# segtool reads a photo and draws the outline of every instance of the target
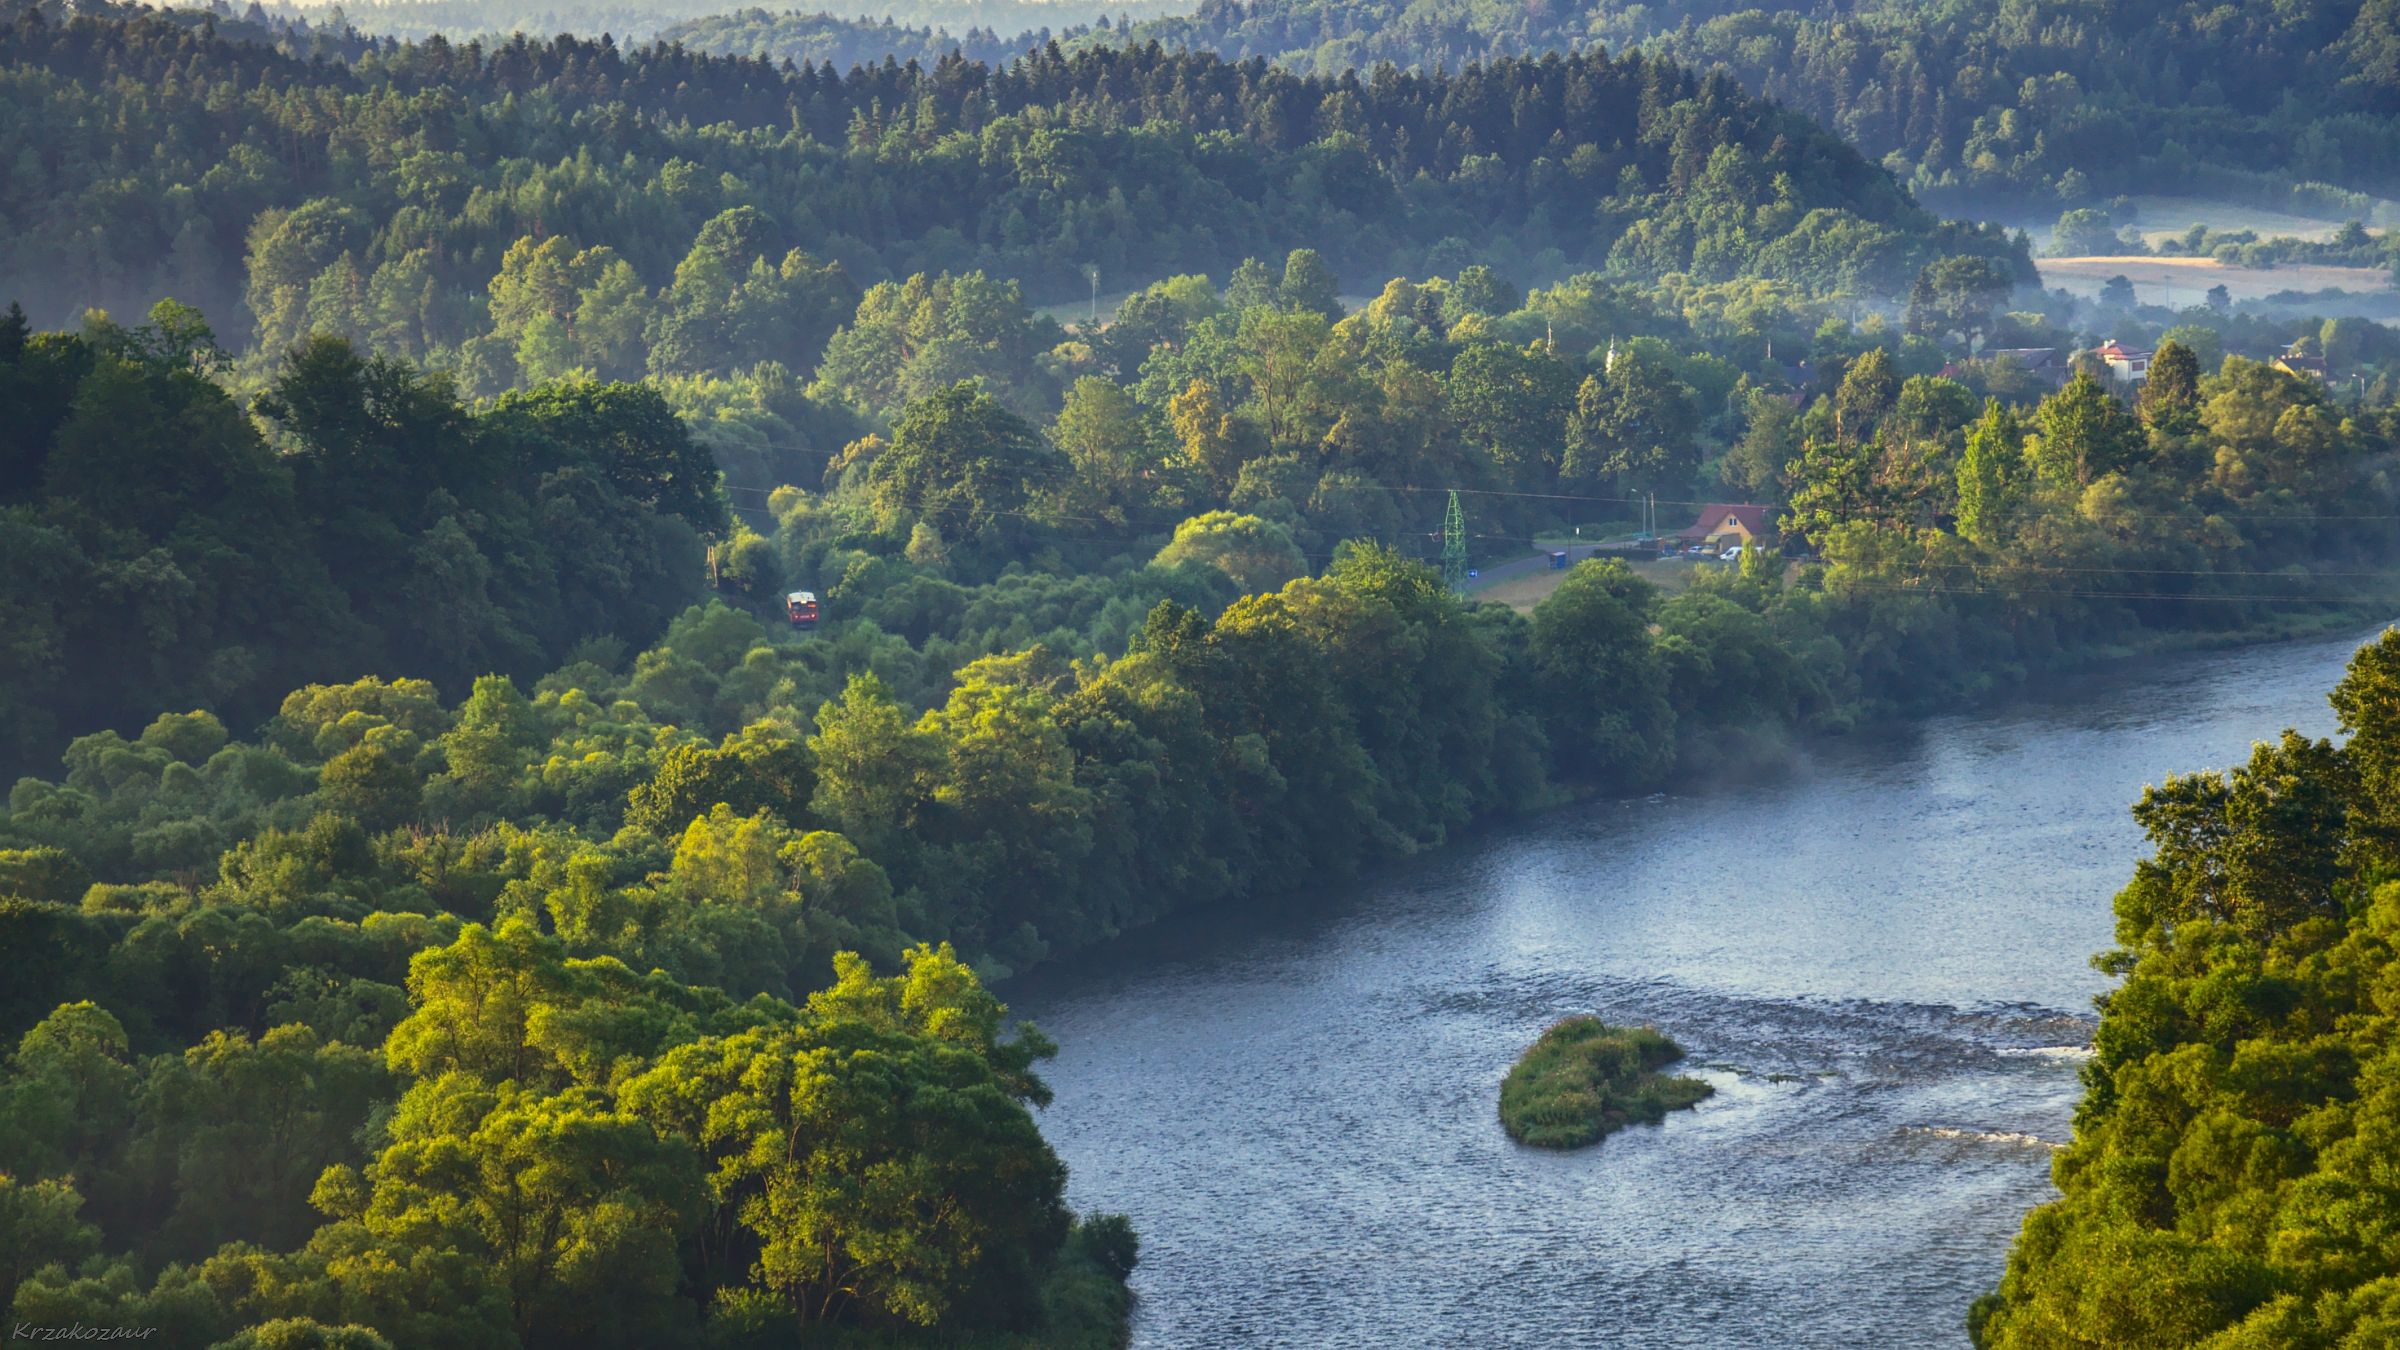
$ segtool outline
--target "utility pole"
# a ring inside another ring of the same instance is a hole
[[[1457,491],[1452,490],[1449,494],[1443,533],[1443,574],[1446,587],[1455,595],[1464,595],[1468,579],[1468,559],[1462,511]]]

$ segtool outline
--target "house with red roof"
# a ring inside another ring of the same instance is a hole
[[[1769,505],[1710,503],[1703,507],[1694,524],[1671,537],[1688,546],[1695,544],[1716,549],[1762,540],[1771,532],[1768,513],[1774,509]]]
[[[2139,383],[2146,380],[2149,364],[2154,355],[2152,351],[2129,347],[2112,340],[2092,349],[2092,355],[2105,364],[2118,381],[2126,383]]]

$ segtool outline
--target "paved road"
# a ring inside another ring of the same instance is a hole
[[[1476,577],[1469,584],[1469,591],[1479,590],[1506,580],[1536,572],[1548,566],[1547,554],[1480,568]],[[1625,550],[1596,545],[1580,544],[1565,548],[1569,566],[1604,552],[1621,553]]]

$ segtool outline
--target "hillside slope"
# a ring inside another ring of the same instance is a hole
[[[1829,126],[1944,209],[2054,211],[2123,193],[2211,194],[2272,205],[2292,201],[2291,187],[2315,181],[2360,193],[2400,194],[2400,9],[2388,3],[2185,3],[2129,7],[2088,0],[1950,0],[1932,5],[1860,0],[1829,6],[1750,7],[1710,0],[1632,6],[1592,0],[1558,6],[1504,6],[1437,0],[1402,6],[1370,0],[1208,0],[1193,14],[1136,24],[1133,36],[1242,59],[1260,55],[1303,74],[1383,63],[1432,68],[1520,53],[1635,44],[1699,70],[1722,62],[1753,94],[1777,99]],[[2318,211],[2362,212],[2365,204],[2315,190],[2300,199]]]
[[[1034,299],[1081,294],[1091,264],[1113,277],[1208,270],[1312,246],[1346,275],[1424,274],[1430,250],[1552,258],[1640,275],[1754,276],[1890,295],[1932,257],[2014,252],[2006,238],[1937,223],[1883,171],[1801,116],[1670,61],[1590,55],[1499,63],[1454,74],[1303,77],[1269,65],[1144,47],[1039,52],[1004,68],[961,61],[849,71],[563,38],[488,49],[433,40],[377,50],[352,65],[296,59],[151,15],[0,25],[0,157],[20,167],[0,187],[0,285],[43,323],[70,321],[85,305],[134,312],[168,293],[224,317],[238,299],[259,323],[253,340],[276,346],[344,295],[389,298],[390,347],[414,356],[470,337],[511,244],[561,235],[582,250],[604,245],[647,287],[674,281],[701,224],[736,206],[764,214],[769,262],[795,247],[843,264],[856,285],[914,272],[981,270],[1019,280]]]

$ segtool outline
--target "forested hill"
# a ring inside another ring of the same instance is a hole
[[[2400,106],[2400,12],[2388,4],[2314,0],[2125,5],[2089,0],[1952,0],[1939,6],[1883,0],[1761,7],[1706,0],[1628,6],[1593,0],[1555,6],[1393,5],[1374,0],[1207,0],[1193,14],[1136,24],[1134,36],[1243,59],[1261,55],[1303,74],[1391,63],[1435,68],[1519,53],[1635,44],[1698,69],[1722,63],[1754,94],[1775,98],[1837,130],[1869,158],[1887,162],[1922,196],[1946,209],[2056,208],[2121,193],[2213,193],[2282,206],[2293,185],[2316,181],[2363,193],[2400,194],[2400,140],[2390,117]],[[2320,209],[2357,208],[2340,200],[2313,202]]]
[[[485,49],[429,39],[342,63],[297,60],[153,15],[0,25],[0,157],[15,167],[0,188],[0,283],[41,323],[70,321],[86,305],[130,313],[169,293],[223,321],[239,297],[260,320],[309,301],[311,284],[339,263],[349,292],[406,294],[389,348],[417,355],[470,334],[510,243],[553,236],[614,250],[647,285],[665,285],[703,223],[732,206],[757,207],[779,242],[839,260],[858,285],[897,273],[980,270],[1020,279],[1033,298],[1083,292],[1087,264],[1117,278],[1211,269],[1307,244],[1352,276],[1422,273],[1427,249],[1446,240],[1646,274],[1756,275],[1891,294],[1937,255],[2009,252],[2007,240],[1939,225],[1878,167],[1802,117],[1670,61],[1588,54],[1425,74],[1304,77],[1267,65],[1145,47],[1038,52],[1003,68],[974,63],[835,69],[566,38]]]
[[[662,29],[658,39],[704,52],[749,55],[765,54],[779,60],[831,63],[838,71],[854,65],[878,65],[888,56],[896,62],[916,61],[929,67],[954,52],[970,61],[1001,64],[1057,40],[1067,44],[1094,32],[1115,31],[1107,19],[1064,26],[1054,35],[1049,28],[987,29],[970,23],[956,36],[948,26],[909,26],[885,17],[880,21],[838,18],[830,13],[775,12],[755,7],[689,19]]]
[[[481,35],[613,34],[618,41],[677,40],[676,29],[719,19],[736,26],[768,17],[765,10],[738,11],[725,0],[351,0],[341,7],[348,25],[380,37],[419,41],[440,32],[454,42]],[[978,35],[991,42],[1011,34],[1015,43],[994,55],[1010,58],[1058,33],[1090,26],[1103,13],[1099,0],[879,0],[875,3],[813,1],[818,7],[850,17],[810,16],[852,34],[862,50],[880,35],[891,40],[856,59],[876,62],[892,51],[907,59],[909,36]],[[1113,0],[1104,10],[1111,24],[1189,10],[1187,0]],[[269,8],[273,21],[325,12],[314,0],[304,7],[277,0],[290,8]],[[704,46],[705,50],[754,54],[752,47]],[[948,37],[928,62],[951,49]],[[970,43],[969,58],[982,59]]]

